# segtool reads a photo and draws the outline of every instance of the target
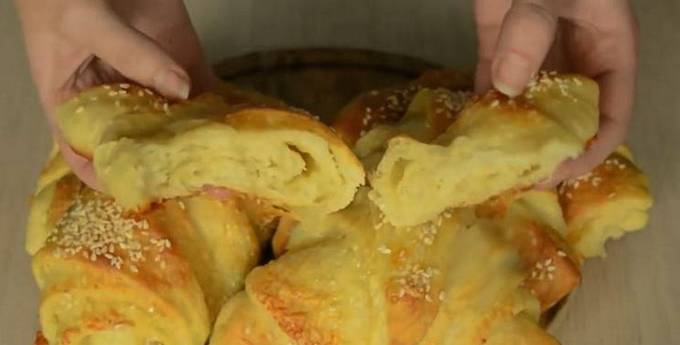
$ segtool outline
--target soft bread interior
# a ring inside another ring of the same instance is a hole
[[[432,219],[446,208],[477,204],[504,191],[529,186],[550,176],[561,162],[582,152],[586,143],[596,132],[598,123],[597,84],[593,81],[577,76],[556,76],[542,75],[534,89],[530,88],[520,97],[509,100],[493,90],[465,107],[447,131],[431,142],[424,142],[407,135],[397,136],[388,141],[386,150],[369,179],[373,190],[369,196],[384,212],[388,221],[396,225],[413,225]]]
[[[231,106],[217,96],[208,94],[186,102],[172,105],[142,89],[129,86],[107,87],[91,89],[58,108],[58,116],[66,139],[78,152],[93,159],[96,175],[105,192],[110,194],[126,209],[145,209],[154,201],[194,194],[207,186],[223,187],[263,198],[298,215],[308,211],[327,213],[343,208],[351,201],[356,188],[364,182],[363,169],[350,150],[331,130],[310,116],[275,108],[246,108]]]

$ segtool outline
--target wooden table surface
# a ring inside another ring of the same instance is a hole
[[[553,327],[553,331],[564,344],[670,345],[680,343],[680,276],[677,266],[680,261],[680,103],[680,0],[637,0],[635,4],[641,28],[640,46],[641,54],[636,110],[628,141],[650,178],[656,201],[649,226],[645,230],[608,245],[608,258],[588,262],[583,271],[583,282]],[[381,0],[348,1],[344,0],[280,0],[264,1],[232,0],[187,2],[190,12],[211,61],[255,50],[285,47],[331,46],[367,48],[422,57],[440,63],[467,68],[474,63],[475,40],[469,0],[431,0],[427,1]],[[27,199],[49,147],[50,141],[29,75],[15,13],[10,0],[0,0],[0,345],[28,345],[36,328],[38,292],[30,273],[29,259],[23,249]]]

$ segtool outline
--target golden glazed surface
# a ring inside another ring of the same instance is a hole
[[[333,131],[310,116],[289,110],[282,102],[224,85],[217,92],[173,105],[135,85],[113,85],[89,90],[59,108],[67,140],[78,152],[92,158],[105,194],[83,187],[55,151],[39,181],[31,205],[26,246],[33,259],[34,272],[43,296],[40,312],[42,332],[35,340],[39,345],[231,345],[454,345],[559,344],[540,325],[540,316],[579,285],[582,260],[603,253],[604,241],[644,227],[651,202],[646,179],[624,147],[586,176],[562,184],[557,190],[533,191],[532,184],[550,175],[561,160],[579,154],[597,129],[597,86],[593,81],[574,75],[541,74],[523,95],[511,101],[493,91],[477,97],[465,91],[470,79],[452,70],[432,71],[406,86],[362,94],[341,111]],[[228,197],[203,190],[206,184],[230,189]],[[274,255],[269,262],[260,262],[270,246]],[[360,188],[367,170],[370,184]]]

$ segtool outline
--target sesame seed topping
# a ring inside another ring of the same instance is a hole
[[[85,110],[84,106],[79,106],[75,111],[75,113],[81,113]]]
[[[123,83],[119,84],[119,87],[122,89],[128,89],[130,86],[130,84],[126,83]]]
[[[424,267],[419,264],[411,264],[398,273],[394,280],[400,287],[398,292],[395,297],[400,298],[405,296],[409,296],[415,298],[423,298],[428,302],[432,302],[432,289],[431,282],[433,277],[440,274],[439,270],[433,267]]]
[[[134,235],[141,229],[148,229],[149,225],[145,219],[139,220],[124,215],[122,208],[112,200],[96,194],[86,199],[83,195],[79,195],[48,235],[47,241],[56,245],[55,255],[59,257],[81,255],[94,263],[103,257],[114,268],[121,269],[126,261],[129,270],[136,273],[139,269],[133,263],[145,261],[145,244]],[[169,240],[152,238],[151,243],[159,243],[155,246],[156,253],[160,253],[171,246]]]
[[[441,225],[441,216],[437,220],[428,222],[418,226],[420,231],[418,235],[419,239],[426,245],[432,245],[436,237],[439,227],[437,224]]]
[[[379,253],[387,255],[391,254],[392,251],[383,244],[377,248],[377,249]]]
[[[531,279],[542,280],[546,279],[553,280],[553,275],[556,270],[556,268],[553,263],[553,258],[549,258],[541,262],[536,262],[533,268],[530,273]],[[560,251],[558,251],[558,255],[560,255]]]

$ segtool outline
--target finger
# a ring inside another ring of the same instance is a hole
[[[144,85],[154,88],[160,93],[170,98],[184,99],[188,97],[190,89],[190,79],[182,67],[177,63],[158,45],[142,33],[122,22],[112,10],[99,2],[95,2],[68,14],[75,17],[64,19],[70,23],[65,32],[83,46],[91,50],[93,54],[109,64],[127,78]]]
[[[600,96],[602,112],[598,134],[592,144],[584,154],[575,159],[566,161],[562,163],[550,180],[540,184],[546,186],[554,186],[564,180],[577,177],[590,171],[600,164],[624,141],[626,135],[632,112],[634,92],[634,72],[619,71],[606,74],[598,79],[602,88]]]
[[[475,92],[480,93],[487,91],[491,86],[491,63],[504,17],[511,5],[511,0],[476,0],[474,10],[477,32],[478,46],[477,50],[478,56],[478,60],[475,73]]]
[[[92,189],[101,191],[101,187],[98,183],[92,162],[85,157],[79,155],[69,146],[59,132],[55,132],[54,137],[60,149],[62,156],[73,172],[80,180]]]
[[[504,94],[512,97],[521,93],[532,77],[539,69],[551,46],[554,38],[557,25],[557,17],[549,2],[541,0],[520,0],[514,2],[503,22],[491,68],[492,80],[494,87]]]

